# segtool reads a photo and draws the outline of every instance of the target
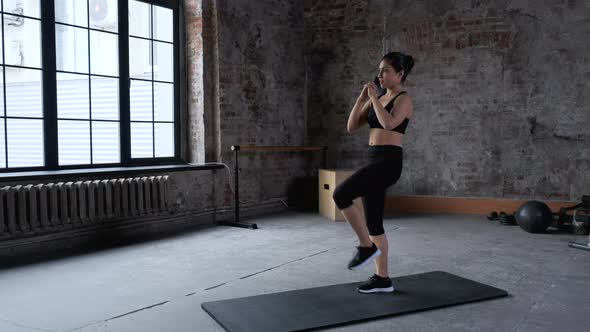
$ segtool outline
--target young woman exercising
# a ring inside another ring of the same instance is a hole
[[[383,216],[386,190],[401,177],[403,154],[402,146],[404,134],[410,118],[413,113],[413,105],[411,97],[403,89],[403,84],[414,65],[414,57],[398,52],[392,52],[385,55],[380,62],[378,78],[382,89],[386,89],[385,94],[379,95],[377,87],[373,81],[365,84],[348,118],[347,129],[349,133],[368,123],[370,130],[368,152],[368,164],[355,172],[335,189],[333,196],[334,201],[352,227],[358,237],[360,244],[348,265],[349,269],[357,270],[375,257],[376,273],[366,282],[358,287],[358,291],[363,293],[392,292],[394,288],[388,274],[388,243],[383,226]],[[365,219],[364,221],[360,210],[353,205],[353,198],[362,197]]]

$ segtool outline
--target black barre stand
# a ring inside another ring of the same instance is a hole
[[[248,145],[244,146],[236,145],[232,145],[231,149],[234,153],[235,162],[234,173],[234,221],[221,221],[217,223],[220,225],[252,229],[259,229],[256,223],[244,223],[240,222],[240,218],[239,185],[239,151],[294,151],[323,151],[323,156],[322,167],[326,168],[327,158],[327,146],[260,146]]]

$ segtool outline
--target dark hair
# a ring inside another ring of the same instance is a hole
[[[403,71],[404,73],[402,77],[402,83],[405,81],[407,76],[411,71],[414,65],[414,60],[412,56],[399,52],[391,52],[383,56],[382,60],[386,60],[397,72]]]

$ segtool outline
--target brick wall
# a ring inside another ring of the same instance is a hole
[[[251,2],[239,1],[185,0],[187,60],[189,70],[188,89],[191,133],[189,137],[194,143],[189,154],[197,162],[219,161],[227,164],[234,172],[234,153],[229,149],[233,145],[306,145],[304,92],[305,74],[303,50],[303,6],[302,2],[271,0]],[[308,175],[314,171],[308,168],[310,157],[302,153],[262,153],[240,152],[240,200],[244,203],[254,204],[284,199],[288,186],[295,177]],[[217,209],[233,207],[233,178],[224,170],[216,172],[214,205]]]
[[[416,64],[405,85],[414,98],[416,111],[405,136],[404,172],[398,184],[390,189],[391,193],[434,195],[577,200],[590,189],[590,135],[587,127],[590,122],[589,95],[590,60],[585,46],[590,38],[590,5],[587,1],[523,2],[459,1],[384,1],[331,1],[329,5],[319,1],[307,1],[305,9],[306,58],[308,63],[308,134],[312,142],[330,144],[331,160],[337,159],[337,167],[356,167],[362,165],[368,138],[368,128],[351,135],[345,129],[347,117],[364,83],[374,76],[382,55],[390,51],[399,50],[414,55]]]
[[[233,153],[230,149],[231,145],[306,145],[304,90],[305,81],[303,23],[303,3],[298,1],[274,0],[258,1],[240,1],[218,2],[219,82],[220,148],[220,159],[233,166]],[[290,181],[295,177],[308,173],[305,153],[254,153],[242,152],[240,194],[245,201],[263,201],[276,197],[284,197]]]

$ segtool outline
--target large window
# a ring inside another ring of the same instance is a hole
[[[177,1],[163,0],[0,0],[2,4],[0,83],[0,171],[7,171],[158,164],[179,161],[178,68],[178,27]]]
[[[44,139],[43,130],[44,114],[43,110],[41,32],[40,0],[34,1],[13,1],[3,0],[1,9],[2,15],[2,57],[0,70],[2,75],[2,97],[0,111],[0,167],[31,167],[44,165]]]

